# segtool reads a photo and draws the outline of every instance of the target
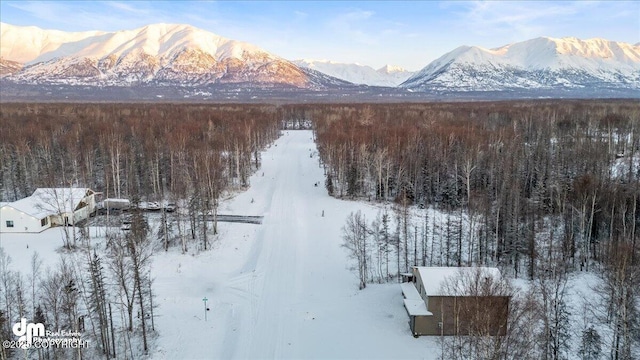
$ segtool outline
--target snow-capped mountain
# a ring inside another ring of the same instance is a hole
[[[630,44],[599,39],[581,40],[574,38],[559,39],[543,37],[492,49],[470,46],[460,47],[444,55],[415,74],[398,67],[386,66],[377,70],[365,65],[339,63],[323,60],[299,60],[291,62],[248,43],[228,39],[188,25],[156,24],[136,29],[113,32],[94,31],[68,32],[16,26],[0,23],[0,79],[10,85],[87,85],[91,86],[174,85],[185,87],[231,84],[247,87],[275,88],[290,87],[308,89],[355,88],[353,84],[401,88],[396,90],[371,88],[367,91],[424,92],[467,92],[508,90],[513,93],[531,91],[553,94],[556,90],[598,96],[620,91],[640,93],[640,44]]]
[[[1,69],[6,78],[21,83],[56,83],[96,85],[171,84],[192,85],[243,83],[267,85],[288,85],[305,88],[319,88],[335,85],[346,85],[345,82],[302,69],[290,62],[250,44],[224,38],[217,35],[188,25],[160,24],[149,25],[138,29],[113,32],[82,32],[70,33],[41,29],[34,27],[20,27],[1,23],[0,54],[3,60]]]
[[[60,48],[65,44],[76,44],[78,48],[82,45],[82,41],[89,38],[94,38],[106,33],[98,31],[80,32],[66,32],[54,30],[44,30],[34,26],[25,27],[15,26],[4,23],[0,23],[0,53],[2,58],[21,63],[33,62],[43,54],[60,54],[69,55],[73,50],[66,46],[66,54],[64,54],[65,48]]]
[[[293,63],[301,67],[316,70],[333,77],[338,78],[356,84],[375,86],[396,87],[410,77],[413,73],[400,67],[387,65],[377,70],[369,66],[357,64],[357,63],[352,64],[335,62],[326,60],[311,60],[304,59],[300,60],[294,60]]]
[[[489,50],[479,47],[462,46],[446,54],[434,61],[399,86],[404,88],[420,91],[440,90],[449,91],[476,91],[550,89],[578,89],[587,88],[591,91],[599,89],[618,88],[640,90],[640,46],[600,39],[581,40],[574,38],[554,38],[542,37]]]

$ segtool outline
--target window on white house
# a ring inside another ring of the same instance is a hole
[[[44,218],[42,219],[41,220],[41,226],[43,227],[47,225],[48,223],[48,218]]]
[[[14,226],[14,222],[11,220],[7,220],[6,223],[6,227],[9,228],[13,228]]]

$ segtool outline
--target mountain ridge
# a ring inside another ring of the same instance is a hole
[[[289,85],[305,88],[324,88],[328,86],[346,86],[346,82],[303,70],[286,60],[248,43],[228,39],[189,25],[177,24],[154,24],[135,29],[112,32],[97,32],[65,33],[54,30],[44,30],[33,27],[24,28],[2,23],[2,57],[5,61],[4,75],[17,82],[34,83],[61,83],[81,85],[134,85],[146,83],[179,83],[185,85],[201,85],[221,83],[241,83],[265,85]],[[9,66],[7,61],[23,60],[23,67]],[[17,41],[22,35],[26,39],[27,51]]]
[[[640,46],[598,38],[583,40],[573,37],[560,38],[540,37],[489,49],[478,46],[461,46],[443,55],[415,73],[389,64],[376,69],[366,65],[341,63],[327,60],[288,60],[248,43],[231,39],[185,24],[152,24],[135,29],[110,32],[101,31],[67,32],[0,23],[0,79],[18,84],[50,84],[96,86],[178,85],[182,87],[197,87],[239,83],[246,87],[290,87],[321,91],[347,88],[358,91],[360,85],[373,86],[373,91],[438,94],[479,92],[556,93],[560,91],[587,93],[597,96],[615,90],[640,92]]]
[[[640,46],[600,39],[581,40],[576,38],[562,38],[541,37],[510,44],[498,48],[488,49],[476,46],[461,46],[433,61],[399,86],[415,91],[448,90],[471,91],[509,89],[582,88],[587,86],[618,87],[640,89]]]

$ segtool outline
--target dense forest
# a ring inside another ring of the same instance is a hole
[[[230,105],[113,104],[3,104],[0,113],[0,201],[12,201],[27,197],[38,187],[88,187],[102,194],[102,198],[126,198],[135,201],[170,201],[188,209],[191,222],[191,238],[196,240],[196,221],[201,220],[205,230],[207,221],[197,214],[216,213],[219,200],[226,190],[249,187],[249,176],[260,164],[260,152],[279,136],[280,123],[274,106]],[[204,248],[208,246],[206,231],[202,232]],[[182,240],[183,249],[187,246]]]
[[[278,136],[279,124],[273,107],[244,105],[240,106],[228,105],[213,106],[156,104],[3,104],[0,110],[0,190],[0,201],[10,201],[30,195],[34,188],[79,184],[99,191],[110,197],[138,197],[151,200],[175,196],[189,198],[187,192],[207,189],[213,196],[227,185],[247,186],[251,168],[259,166],[258,152]]]

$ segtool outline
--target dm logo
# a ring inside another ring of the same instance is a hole
[[[45,329],[44,324],[40,323],[27,323],[26,318],[22,318],[20,322],[14,324],[12,329],[14,334],[19,337],[18,342],[23,349],[28,349],[33,343],[34,337],[45,337]]]

